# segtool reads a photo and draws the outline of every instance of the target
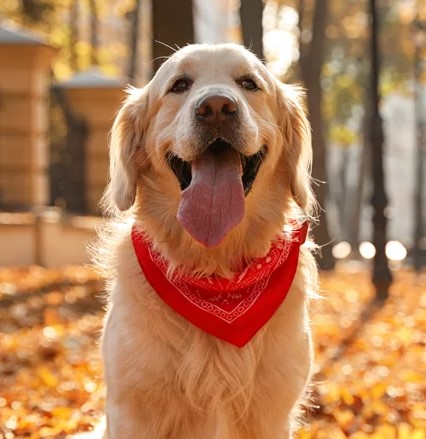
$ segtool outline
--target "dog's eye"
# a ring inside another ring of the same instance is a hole
[[[248,91],[254,91],[259,90],[259,88],[254,80],[250,78],[242,78],[238,80],[237,81],[237,82],[241,88],[243,88]]]
[[[192,81],[188,78],[180,78],[174,82],[169,92],[174,93],[182,93],[186,91],[188,91],[192,84]]]

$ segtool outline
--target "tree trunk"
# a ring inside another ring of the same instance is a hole
[[[89,5],[91,24],[90,36],[91,44],[91,50],[90,59],[91,65],[98,65],[98,54],[99,40],[98,36],[99,32],[98,31],[99,25],[98,12],[96,2],[96,0],[89,0]]]
[[[76,46],[79,39],[79,0],[73,0],[70,6],[69,24],[70,32],[69,49],[70,47],[70,66],[73,72],[79,71],[78,54],[77,56]]]
[[[413,244],[412,252],[415,270],[419,273],[426,260],[426,256],[425,249],[421,247],[421,242],[424,236],[424,199],[426,178],[425,173],[425,140],[424,135],[425,129],[424,125],[425,115],[423,110],[422,93],[423,84],[422,79],[423,70],[422,65],[422,43],[416,34],[415,39],[414,67],[415,99],[416,142],[417,144],[415,172],[415,191],[413,217],[414,217]],[[426,34],[426,22],[417,17],[414,23],[416,32]]]
[[[359,249],[360,239],[360,230],[362,214],[364,192],[369,176],[367,167],[370,162],[369,155],[369,144],[368,135],[369,129],[368,125],[369,117],[368,119],[369,110],[368,105],[365,105],[366,115],[362,124],[362,142],[360,146],[360,155],[358,173],[358,184],[355,191],[352,213],[349,226],[349,242],[351,246],[351,257],[358,260],[360,257]],[[366,103],[368,99],[366,95]]]
[[[193,5],[191,0],[175,0],[171,1],[161,0],[152,0],[152,7],[153,31],[153,48],[152,52],[155,72],[163,62],[165,57],[169,56],[178,49],[188,44],[194,43]]]
[[[134,10],[130,12],[129,17],[131,21],[130,42],[130,57],[128,75],[129,82],[134,85],[136,78],[137,74],[138,54],[138,47],[140,24],[140,20],[141,0],[136,0]]]
[[[376,0],[370,0],[371,32],[370,42],[371,46],[371,67],[370,78],[371,82],[370,95],[371,112],[369,136],[372,162],[373,190],[371,201],[373,209],[373,243],[376,249],[376,253],[373,262],[373,282],[376,288],[376,298],[379,300],[385,300],[388,296],[388,290],[392,280],[392,276],[389,269],[385,252],[385,248],[387,239],[387,219],[384,213],[388,203],[384,185],[383,152],[383,135],[382,120],[379,112],[380,96],[379,88],[380,64],[378,49],[378,20],[376,4]]]
[[[339,238],[344,241],[348,241],[349,237],[349,217],[351,213],[351,209],[353,205],[353,200],[350,199],[351,194],[347,179],[347,177],[350,167],[349,165],[350,161],[350,152],[348,146],[341,145],[342,150],[341,152],[342,156],[342,160],[340,165],[339,176],[339,181],[341,198],[337,207],[339,218]]]
[[[240,15],[241,25],[244,45],[257,55],[258,59],[264,60],[263,45],[263,28],[262,24],[263,10],[263,4],[262,0],[241,0]]]
[[[300,66],[301,76],[307,90],[307,101],[310,121],[312,129],[313,161],[312,176],[317,183],[314,187],[315,193],[320,206],[324,209],[328,194],[326,165],[326,150],[324,137],[322,113],[322,91],[320,83],[322,67],[324,60],[325,32],[326,25],[328,0],[316,0],[313,14],[312,37],[309,47],[303,47],[302,41],[300,48]],[[321,257],[318,261],[320,268],[330,270],[334,268],[334,260],[331,249],[331,241],[328,228],[328,219],[324,211],[319,211],[319,225],[313,229],[316,243],[322,247]],[[304,1],[300,2],[299,24],[301,31],[303,25],[302,21],[304,16]]]
[[[30,26],[35,23],[39,23],[44,21],[46,12],[49,12],[55,8],[55,6],[52,1],[46,0],[21,0],[19,2],[23,20],[23,25]]]

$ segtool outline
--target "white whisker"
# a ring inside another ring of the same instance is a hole
[[[175,48],[159,40],[155,40],[155,42],[168,48],[174,52],[175,53],[179,50],[181,49],[176,45],[177,48]]]

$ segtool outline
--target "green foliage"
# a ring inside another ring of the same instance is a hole
[[[351,146],[358,138],[357,133],[353,130],[344,125],[334,125],[329,128],[329,137],[333,142],[338,144],[344,147],[347,146]]]

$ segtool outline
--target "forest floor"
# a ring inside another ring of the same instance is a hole
[[[312,403],[306,414],[307,425],[297,433],[300,439],[365,439],[426,439],[426,273],[418,275],[406,269],[394,272],[395,280],[388,300],[379,306],[372,305],[373,291],[367,270],[353,270],[343,267],[321,275],[322,298],[311,305],[316,355],[316,369]],[[57,270],[36,267],[0,269],[0,439],[31,438],[64,438],[72,432],[90,430],[102,416],[105,392],[98,346],[98,339],[103,316],[102,303],[103,284],[91,269],[82,267],[69,267]]]

